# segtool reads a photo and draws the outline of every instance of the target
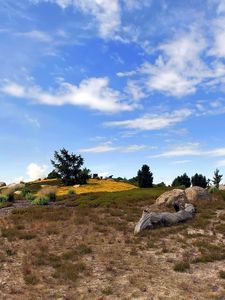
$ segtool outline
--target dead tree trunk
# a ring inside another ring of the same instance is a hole
[[[195,213],[195,207],[191,204],[185,204],[185,208],[179,211],[174,213],[166,212],[151,212],[147,210],[144,210],[141,218],[137,224],[136,224],[134,232],[135,234],[140,232],[146,229],[152,229],[157,226],[160,225],[164,226],[168,226],[182,222],[185,222],[193,218]]]

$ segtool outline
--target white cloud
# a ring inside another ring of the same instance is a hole
[[[40,166],[34,163],[30,163],[27,168],[27,172],[25,173],[29,176],[28,180],[32,181],[36,180],[40,178],[44,178],[46,175],[47,170],[47,166],[43,165],[44,166]]]
[[[216,165],[218,167],[225,167],[225,160],[221,160],[217,162]]]
[[[1,90],[3,93],[8,94],[12,96],[19,97],[24,97],[25,95],[25,89],[24,87],[12,82],[11,83],[7,83],[3,86],[2,86],[0,90]]]
[[[118,72],[115,74],[119,77],[129,77],[134,76],[137,72],[133,70],[132,71],[122,72]]]
[[[192,162],[189,160],[179,160],[171,162],[171,164],[184,164]]]
[[[114,36],[119,29],[121,24],[119,0],[62,0],[34,0],[35,3],[42,2],[50,2],[54,3],[58,5],[62,8],[65,9],[71,6],[80,10],[85,14],[89,14],[93,16],[97,22],[99,29],[99,33],[101,37],[106,38],[110,38]]]
[[[158,91],[170,95],[180,97],[195,92],[198,85],[206,75],[208,71],[206,67],[201,61],[200,56],[205,48],[205,41],[199,33],[193,31],[180,37],[159,46],[158,49],[160,52],[154,64],[152,64],[145,62],[139,70],[143,74],[148,75],[147,86],[150,91]]]
[[[176,110],[170,113],[154,114],[147,114],[142,117],[136,119],[132,119],[121,121],[113,121],[105,123],[105,125],[110,126],[124,127],[127,128],[141,130],[156,130],[166,128],[170,126],[180,122],[186,119],[190,116],[192,115],[192,111],[188,109],[182,109],[180,110]]]
[[[22,176],[18,177],[13,180],[13,183],[19,183],[23,181],[24,181],[24,177]]]
[[[223,0],[210,0],[213,2],[217,5],[217,12],[220,16],[220,14],[225,12],[225,1]]]
[[[133,80],[128,80],[127,82],[127,86],[125,87],[125,91],[128,95],[129,97],[130,95],[131,99],[135,100],[139,100],[145,97],[146,97],[145,93],[144,93],[142,88],[140,84],[137,82]]]
[[[92,78],[86,79],[80,82],[78,86],[70,84],[71,83],[62,82],[58,90],[49,92],[41,89],[40,87],[32,85],[33,86],[22,86],[12,82],[6,82],[0,89],[4,93],[16,97],[21,98],[25,98],[29,100],[33,100],[42,104],[55,105],[61,105],[68,104],[87,107],[91,109],[97,110],[103,112],[108,112],[129,111],[136,107],[136,105],[126,103],[121,99],[123,98],[120,92],[109,87],[109,81],[107,77],[101,78]]]
[[[153,157],[157,158],[162,157],[171,157],[188,156],[197,156],[202,155],[202,151],[201,151],[198,143],[191,143],[186,145],[180,146],[178,146],[168,151],[152,156]]]
[[[144,145],[129,145],[131,146],[123,147],[122,148],[122,152],[133,152],[140,151],[146,149],[146,146]]]
[[[115,151],[120,152],[134,152],[143,150],[147,148],[147,146],[143,145],[137,145],[119,146],[113,146],[111,142],[105,142],[107,143],[103,143],[94,147],[86,148],[79,149],[78,151],[82,153],[103,153]],[[153,147],[149,147],[149,149],[155,148]]]
[[[33,31],[24,32],[20,32],[16,33],[16,35],[21,37],[25,37],[36,40],[42,42],[46,42],[48,43],[52,41],[52,40],[51,36],[46,33],[42,31],[36,30],[31,30]]]
[[[27,114],[26,113],[25,117],[28,122],[37,127],[40,128],[40,124],[38,120],[39,119],[34,118]]]
[[[116,147],[109,145],[112,143],[105,143],[94,147],[88,148],[83,148],[78,150],[79,152],[86,153],[101,153],[114,151],[118,150],[118,147]]]
[[[125,7],[129,10],[135,10],[143,8],[145,6],[151,6],[152,2],[152,0],[123,0]]]
[[[153,156],[151,157],[157,158],[164,157],[168,158],[172,157],[189,156],[202,156],[217,157],[221,157],[225,156],[225,148],[217,148],[210,150],[204,150],[200,148],[200,144],[198,143],[188,143],[190,144],[175,147],[170,150],[169,150]]]
[[[99,172],[98,175],[99,177],[103,177],[104,178],[108,176],[109,176],[109,172]]]
[[[225,156],[225,148],[219,148],[209,151],[209,154],[216,157]]]

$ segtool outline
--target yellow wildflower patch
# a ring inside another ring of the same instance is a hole
[[[79,186],[69,187],[63,186],[58,188],[57,195],[60,196],[68,194],[68,191],[72,189],[73,187],[77,195],[78,194],[96,192],[114,192],[126,190],[129,190],[137,188],[137,187],[128,183],[122,182],[118,182],[111,180],[105,180],[89,179],[88,184]]]

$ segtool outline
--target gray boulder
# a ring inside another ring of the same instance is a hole
[[[185,193],[184,190],[180,189],[174,189],[172,190],[164,193],[159,197],[157,198],[155,204],[159,206],[163,206],[170,207],[178,206],[180,210],[183,206],[183,209],[186,202],[187,204],[187,198]]]
[[[224,191],[225,189],[225,185],[221,185],[219,186],[219,190],[220,190]]]
[[[185,189],[185,194],[188,201],[189,202],[194,204],[198,202],[204,201],[211,200],[211,196],[209,192],[205,189],[201,187],[195,186],[193,187],[192,187]]]
[[[136,234],[146,229],[152,229],[157,226],[161,225],[162,226],[169,226],[175,224],[182,223],[180,222],[185,222],[193,218],[196,210],[193,204],[187,203],[186,202],[185,207],[185,208],[179,211],[174,213],[166,212],[151,212],[148,210],[144,210],[141,218],[137,224],[136,224],[134,232]]]
[[[25,185],[24,183],[14,183],[10,184],[6,187],[15,191],[21,189],[22,189],[26,186]]]
[[[0,188],[7,186],[6,185],[6,183],[4,182],[0,182]]]

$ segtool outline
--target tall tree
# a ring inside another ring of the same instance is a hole
[[[214,173],[214,176],[212,181],[216,188],[219,188],[219,185],[222,179],[223,175],[221,174],[219,174],[219,169],[216,169]]]
[[[173,187],[184,186],[187,188],[191,186],[191,181],[187,174],[185,173],[182,175],[177,177],[173,180],[172,185]]]
[[[52,171],[48,174],[47,179],[54,179],[61,178],[60,174],[59,174],[54,170]]]
[[[191,180],[192,186],[198,186],[204,188],[208,187],[207,186],[207,181],[206,177],[201,174],[196,173],[192,178]]]
[[[60,175],[62,180],[65,185],[72,185],[81,183],[82,184],[86,183],[86,182],[89,172],[87,172],[87,169],[82,170],[81,168],[84,162],[83,158],[79,155],[76,155],[72,153],[71,154],[64,148],[54,152],[54,160],[50,160],[53,166],[55,171]],[[85,176],[83,175],[86,174]]]
[[[149,166],[145,164],[144,164],[141,169],[142,170],[139,170],[137,174],[138,186],[142,188],[148,188],[153,186],[153,174],[150,170]]]

